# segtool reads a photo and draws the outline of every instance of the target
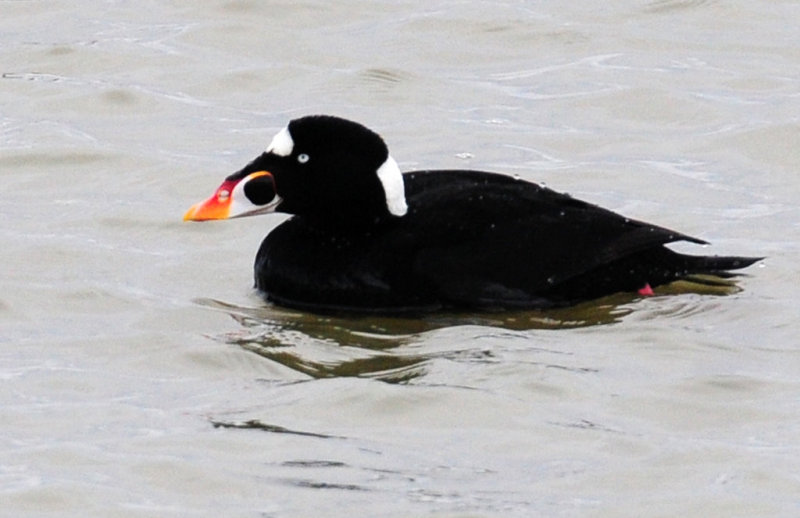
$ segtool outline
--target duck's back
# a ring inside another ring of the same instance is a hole
[[[648,257],[657,262],[670,259],[661,244],[677,240],[702,241],[664,229],[625,218],[607,210],[533,184],[502,175],[472,171],[419,171],[404,174],[409,211],[404,217],[388,219],[372,227],[339,227],[297,216],[279,226],[267,236],[256,258],[256,285],[272,299],[286,305],[316,309],[353,309],[383,311],[426,310],[443,307],[480,309],[546,307],[565,304],[623,290],[635,290],[647,283],[659,284],[659,276],[638,264]]]

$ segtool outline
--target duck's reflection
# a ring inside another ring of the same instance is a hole
[[[343,377],[353,376],[374,378],[393,383],[404,383],[424,375],[427,363],[436,358],[461,359],[479,354],[483,358],[492,351],[468,349],[456,343],[446,349],[425,347],[429,334],[443,329],[462,326],[485,327],[495,333],[509,331],[550,330],[614,324],[631,312],[633,296],[622,294],[572,307],[552,310],[472,314],[444,314],[392,317],[380,316],[320,315],[279,308],[275,306],[245,307],[208,299],[197,300],[198,304],[226,312],[241,325],[242,330],[218,337],[227,343],[236,345],[291,369],[314,378]]]

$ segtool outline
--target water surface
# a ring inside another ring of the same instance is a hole
[[[800,135],[800,67],[794,2],[651,1],[544,3],[509,1],[364,2],[294,2],[0,2],[0,261],[0,487],[8,516],[521,516],[796,516],[800,510],[800,371],[797,278]],[[624,213],[710,240],[712,247],[680,246],[688,252],[769,256],[738,282],[741,291],[725,296],[700,293],[618,296],[561,312],[434,316],[401,319],[316,316],[268,306],[251,290],[253,257],[263,236],[283,219],[281,215],[199,225],[181,223],[183,211],[261,151],[288,119],[310,113],[331,113],[359,120],[383,134],[402,169],[465,167],[516,174]]]

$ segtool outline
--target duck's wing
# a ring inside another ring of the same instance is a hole
[[[408,174],[406,183],[409,212],[403,227],[408,241],[415,240],[414,273],[428,282],[446,299],[453,303],[470,302],[490,306],[547,306],[553,303],[548,297],[562,284],[625,258],[673,241],[684,240],[699,243],[703,241],[665,228],[630,219],[600,207],[531,183],[500,175],[470,171],[432,171]]]

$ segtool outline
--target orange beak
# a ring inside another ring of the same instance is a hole
[[[250,174],[243,178],[224,181],[211,197],[204,201],[193,205],[184,215],[184,221],[199,221],[224,219],[262,214],[273,212],[282,200],[276,193],[273,176],[268,171],[259,171]]]
[[[238,181],[225,181],[215,192],[213,195],[206,200],[192,206],[185,214],[183,218],[184,221],[200,221],[222,219],[226,219],[229,217],[232,199],[232,191]]]

